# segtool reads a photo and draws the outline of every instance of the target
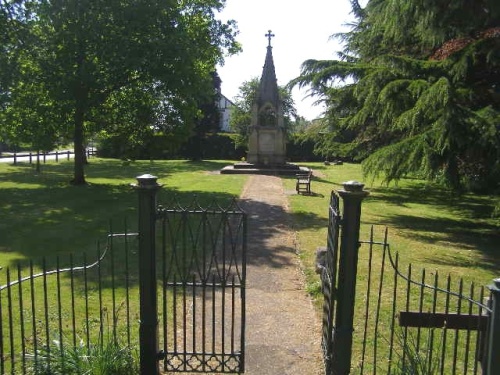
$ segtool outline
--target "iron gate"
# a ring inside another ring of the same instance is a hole
[[[340,220],[341,218],[339,210],[339,198],[333,191],[330,198],[329,213],[329,224],[328,228],[326,253],[324,254],[323,265],[321,274],[322,290],[324,299],[323,304],[322,344],[323,353],[325,365],[325,370],[327,374],[332,373],[333,343],[334,318],[335,314],[335,288],[336,288],[339,239]]]
[[[244,371],[244,359],[246,244],[246,215],[233,200],[230,206],[224,208],[214,204],[207,208],[203,208],[195,202],[187,208],[177,204],[170,207],[160,207],[157,212],[157,243],[158,260],[161,283],[160,308],[162,319],[160,326],[164,352],[163,369],[170,372],[195,372],[240,373]]]

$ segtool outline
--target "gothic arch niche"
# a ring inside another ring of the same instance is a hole
[[[268,102],[260,109],[258,117],[258,125],[267,127],[271,126],[275,127],[278,123],[278,119],[277,112],[273,105],[272,104]]]

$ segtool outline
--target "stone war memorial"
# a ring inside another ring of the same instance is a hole
[[[266,35],[268,41],[267,52],[257,94],[252,107],[252,114],[249,129],[248,151],[246,161],[222,168],[221,173],[244,173],[267,174],[286,174],[309,173],[309,168],[287,163],[286,148],[287,134],[284,121],[283,110],[278,87],[273,58],[271,40],[274,36],[270,29]]]

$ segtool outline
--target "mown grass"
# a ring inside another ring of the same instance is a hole
[[[108,232],[133,232],[137,230],[137,195],[132,186],[137,176],[147,173],[155,175],[162,186],[158,194],[158,202],[176,201],[182,205],[189,205],[195,196],[198,203],[203,206],[215,200],[223,206],[240,195],[246,176],[212,175],[227,163],[207,162],[169,161],[124,163],[117,160],[91,159],[87,172],[88,186],[70,186],[73,162],[51,163],[44,164],[39,174],[30,164],[0,164],[0,205],[2,214],[0,220],[0,284],[5,286],[9,273],[11,281],[30,274],[28,260],[32,261],[34,275],[42,270],[67,267],[93,263],[104,251]],[[131,335],[129,342],[137,343],[139,315],[136,242],[131,238],[129,247],[124,247],[123,240],[115,240],[114,251],[108,253],[100,266],[84,271],[67,272],[34,280],[34,294],[28,283],[12,288],[12,297],[4,290],[0,295],[0,311],[6,319],[2,319],[3,344],[0,349],[6,361],[1,369],[7,371],[17,362],[16,369],[20,370],[22,359],[17,357],[22,345],[26,345],[27,354],[35,355],[36,351],[48,347],[53,340],[65,343],[65,351],[81,339],[93,345],[102,331],[102,318],[120,320],[119,335],[123,338]],[[131,325],[128,330],[123,328],[124,321],[129,321]],[[26,338],[25,344],[19,339],[21,335]],[[12,327],[7,317],[12,316]],[[127,286],[129,298],[125,298]],[[125,256],[129,261],[125,267]],[[21,264],[18,274],[17,264]],[[20,301],[22,292],[22,308]]]
[[[216,200],[224,202],[239,195],[247,176],[212,174],[228,163],[224,161],[191,162],[187,161],[141,161],[126,163],[118,160],[92,159],[87,169],[88,186],[76,187],[69,185],[73,165],[71,161],[43,165],[41,173],[36,173],[33,166],[26,164],[12,165],[0,163],[0,206],[2,213],[0,220],[0,266],[13,265],[16,260],[86,251],[95,252],[96,240],[103,239],[109,229],[110,221],[117,231],[127,218],[130,227],[135,227],[137,197],[131,185],[136,182],[135,177],[145,173],[156,175],[163,186],[159,193],[159,202],[168,200],[175,195],[180,202],[191,202],[194,194],[202,203]],[[344,181],[355,180],[365,182],[370,195],[363,201],[361,239],[367,239],[371,224],[389,228],[389,241],[393,250],[399,252],[403,263],[414,263],[424,268],[435,269],[481,284],[487,284],[500,274],[500,219],[492,217],[495,197],[470,194],[458,196],[438,186],[416,179],[401,180],[397,185],[384,186],[377,181],[364,181],[360,165],[350,164],[325,166],[318,163],[307,164],[315,170],[315,176],[312,184],[313,196],[294,195],[294,178],[284,178],[287,191],[291,192],[289,197],[294,225],[298,233],[299,249],[312,290],[317,289],[318,279],[314,273],[315,249],[326,244],[328,205],[331,191],[341,189]]]
[[[402,267],[410,263],[430,271],[439,270],[441,273],[463,278],[481,285],[490,284],[492,279],[500,276],[500,219],[492,217],[496,197],[471,194],[457,195],[439,186],[418,179],[405,179],[396,184],[386,186],[377,181],[365,181],[360,165],[350,164],[325,166],[317,163],[309,165],[316,171],[312,184],[313,196],[290,194],[290,203],[298,236],[300,251],[310,282],[314,283],[317,278],[314,274],[315,251],[317,247],[326,245],[328,207],[331,191],[341,189],[343,182],[353,180],[365,182],[365,189],[371,193],[362,203],[361,230],[360,240],[367,240],[371,226],[375,225],[380,237],[386,226],[389,232],[389,242],[393,251],[399,253]],[[294,189],[294,179],[290,178],[285,181],[286,190],[290,191]]]
[[[386,228],[392,255],[398,254],[397,269],[413,280],[451,290],[477,301],[483,302],[478,286],[484,286],[500,275],[500,222],[492,214],[497,197],[468,194],[458,196],[436,185],[414,179],[407,179],[386,187],[378,181],[367,181],[365,188],[371,193],[363,202],[362,208],[360,241],[369,241],[370,230],[374,227],[375,241],[382,241]],[[369,246],[363,244],[359,249],[359,259],[357,268],[352,363],[352,373],[370,373],[376,367],[380,373],[396,372],[396,367],[408,374],[409,366],[419,364],[419,357],[406,358],[406,363],[401,363],[397,357],[413,346],[425,352],[427,335],[431,334],[431,341],[439,356],[437,365],[442,373],[475,373],[478,365],[474,358],[476,333],[439,329],[422,332],[415,328],[408,331],[409,341],[391,343],[395,332],[401,331],[396,317],[400,311],[428,311],[477,314],[482,310],[463,298],[447,297],[447,293],[434,293],[431,288],[421,288],[414,285],[407,294],[408,285],[404,278],[397,276],[379,244],[371,251]],[[320,315],[322,300],[319,277],[314,271],[316,248],[326,245],[329,200],[331,191],[342,189],[342,183],[351,180],[364,181],[360,166],[347,164],[331,166],[309,164],[316,171],[312,186],[313,196],[297,195],[293,192],[295,181],[292,177],[285,181],[286,190],[290,192],[291,209],[298,235],[299,253],[305,267],[308,291],[315,296],[317,310]],[[410,342],[413,333],[419,338],[417,343]],[[440,343],[439,337],[448,337],[446,344]]]
[[[158,195],[159,202],[166,201],[175,195],[180,202],[186,203],[192,200],[194,194],[201,203],[216,200],[224,202],[238,196],[245,180],[245,176],[223,175],[212,176],[209,172],[216,171],[227,164],[215,161],[199,163],[184,161],[141,161],[126,163],[116,160],[92,159],[87,169],[87,186],[71,186],[69,183],[72,173],[73,162],[51,163],[43,164],[41,173],[36,173],[33,166],[24,163],[14,166],[0,163],[0,207],[2,214],[0,220],[0,266],[12,265],[14,260],[75,252],[94,251],[96,241],[105,237],[111,221],[114,227],[122,227],[126,218],[134,228],[136,217],[137,196],[130,184],[136,183],[135,177],[147,173],[155,175],[163,186]]]
[[[126,219],[128,228],[133,231],[136,225],[137,194],[130,185],[136,182],[134,177],[147,173],[156,175],[163,186],[159,193],[159,202],[169,201],[174,195],[179,202],[187,204],[195,197],[203,204],[213,201],[226,202],[241,194],[247,175],[222,175],[213,173],[229,163],[225,161],[190,162],[186,161],[141,161],[126,163],[117,160],[91,159],[87,172],[88,185],[80,187],[70,186],[73,162],[51,163],[43,165],[40,174],[28,164],[10,165],[0,163],[0,267],[12,266],[19,260],[34,259],[36,271],[42,266],[35,261],[46,255],[52,262],[58,254],[62,257],[72,253],[96,254],[96,241],[104,240],[111,223],[115,232],[122,231]],[[368,239],[371,226],[375,225],[379,238],[387,226],[392,250],[400,253],[400,263],[402,270],[410,263],[433,272],[438,269],[441,275],[451,274],[455,278],[461,277],[478,285],[486,285],[500,275],[500,224],[498,218],[492,217],[495,197],[470,194],[458,196],[438,186],[417,179],[406,179],[386,187],[378,181],[365,181],[359,165],[350,164],[325,166],[318,163],[307,164],[315,170],[312,186],[313,195],[308,196],[296,195],[294,191],[295,178],[284,177],[285,190],[289,195],[291,214],[298,239],[298,249],[308,281],[308,289],[316,298],[319,314],[320,296],[319,277],[315,273],[315,253],[317,248],[326,244],[330,191],[341,189],[344,181],[355,180],[365,182],[370,194],[363,203],[362,213],[361,240]],[[367,271],[365,263],[360,261],[358,275],[362,278]],[[0,284],[5,284],[5,272],[0,270]],[[108,289],[103,296],[109,300],[110,294]],[[103,278],[106,289],[111,285]]]

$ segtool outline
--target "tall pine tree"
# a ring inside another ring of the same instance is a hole
[[[338,60],[328,61],[307,60],[303,63],[301,76],[291,82],[292,85],[310,86],[311,92],[327,104],[326,117],[334,128],[352,130],[356,136],[347,149],[346,156],[362,159],[365,172],[374,175],[382,174],[386,181],[396,180],[410,174],[445,182],[455,189],[497,187],[500,175],[500,4],[495,0],[466,1],[462,0],[370,0],[364,9],[354,0],[352,6],[356,19],[350,32],[338,35],[345,42],[345,50],[338,54]]]

